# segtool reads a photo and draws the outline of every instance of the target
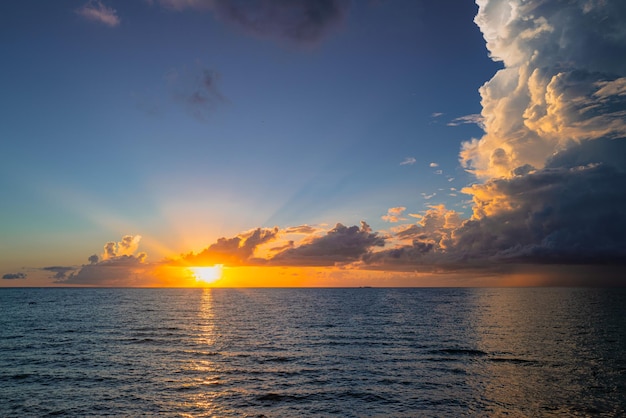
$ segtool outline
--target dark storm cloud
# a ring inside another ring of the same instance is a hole
[[[524,175],[506,179],[494,179],[482,185],[473,186],[475,213],[483,211],[485,216],[467,222],[455,232],[450,243],[457,252],[464,252],[469,256],[511,261],[558,263],[626,263],[626,198],[626,140],[599,140],[584,142],[553,157],[544,168]],[[507,207],[491,212],[495,201],[505,202]]]
[[[73,271],[77,269],[75,267],[55,266],[52,266],[48,267],[43,267],[42,270],[47,271],[53,273],[53,275],[49,277],[58,280],[62,280],[66,278],[68,273],[72,272]]]
[[[367,223],[361,221],[361,227],[355,226],[347,227],[339,223],[324,236],[317,237],[294,248],[290,248],[276,255],[270,262],[277,264],[290,265],[332,265],[336,263],[342,263],[356,261],[374,247],[382,247],[385,243],[385,239],[372,231]]]
[[[3,275],[2,278],[2,279],[6,280],[25,279],[27,278],[27,275],[25,273],[19,272],[17,273],[8,273]]]
[[[626,139],[605,139],[583,142],[556,155],[548,161],[545,168],[532,170],[511,178],[497,178],[467,189],[474,199],[474,218],[463,222],[452,218],[454,212],[437,207],[427,212],[418,223],[397,230],[395,237],[412,239],[412,243],[366,255],[362,260],[370,267],[388,266],[433,270],[489,269],[499,265],[576,264],[614,266],[613,273],[626,268],[626,191]]]

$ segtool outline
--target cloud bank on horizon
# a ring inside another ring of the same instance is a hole
[[[472,218],[463,220],[458,212],[436,204],[420,214],[410,214],[418,222],[400,225],[406,206],[390,207],[382,219],[395,224],[389,231],[374,232],[365,221],[359,226],[311,227],[257,228],[230,238],[221,238],[198,252],[181,255],[180,259],[148,263],[145,253],[136,254],[140,236],[126,236],[118,243],[106,243],[102,257],[91,256],[88,264],[72,269],[58,266],[45,268],[59,284],[119,284],[122,277],[132,277],[130,284],[138,284],[161,277],[156,270],[165,265],[224,264],[234,266],[260,265],[283,266],[339,266],[366,269],[439,272],[492,270],[494,266],[537,265],[592,265],[625,271],[626,260],[626,112],[626,33],[622,24],[626,19],[626,2],[620,1],[477,0],[478,12],[475,21],[483,34],[491,57],[504,65],[480,90],[482,113],[456,119],[451,123],[478,123],[484,130],[483,137],[463,142],[459,156],[460,164],[480,181],[461,190],[472,198]],[[175,10],[206,8],[224,20],[256,35],[307,43],[318,41],[341,22],[346,12],[345,3],[333,1],[291,2],[257,1],[248,9],[240,3],[194,0],[160,0],[160,4]],[[408,158],[399,165],[412,165],[416,159]],[[12,272],[3,278],[24,278]],[[98,1],[91,6],[103,7]]]

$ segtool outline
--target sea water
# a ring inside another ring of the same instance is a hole
[[[613,289],[551,288],[496,289],[85,289],[68,288],[12,289],[0,289],[0,417],[63,415],[72,416],[255,416],[278,417],[305,416],[626,416],[626,291]]]

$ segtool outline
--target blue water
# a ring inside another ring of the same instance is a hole
[[[126,415],[191,416],[506,416],[626,416],[626,290],[609,289],[196,289],[49,289],[0,289],[0,417],[61,415],[76,416]]]

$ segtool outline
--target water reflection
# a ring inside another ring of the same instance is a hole
[[[198,341],[199,344],[207,347],[212,347],[215,343],[215,334],[213,294],[213,290],[210,288],[203,288],[198,313],[198,327],[197,331]]]
[[[580,414],[613,413],[620,405],[610,401],[612,392],[617,400],[622,396],[615,390],[624,386],[623,379],[615,369],[621,365],[613,364],[616,356],[604,356],[607,350],[624,349],[624,342],[616,339],[621,335],[615,321],[623,321],[617,304],[624,303],[617,298],[606,298],[607,290],[585,289],[498,289],[477,291],[476,308],[476,329],[478,346],[488,356],[476,366],[474,385],[482,390],[482,399],[496,415],[514,412],[519,415]],[[616,337],[611,341],[607,334]]]
[[[193,412],[192,416],[212,416],[217,409],[215,402],[215,386],[219,384],[220,380],[215,361],[216,354],[215,347],[215,320],[212,288],[195,289],[194,292],[201,292],[195,312],[195,316],[189,316],[189,330],[194,340],[190,350],[186,356],[186,363],[181,373],[188,382],[187,389],[188,394],[182,403],[187,405],[180,405],[185,409]]]

